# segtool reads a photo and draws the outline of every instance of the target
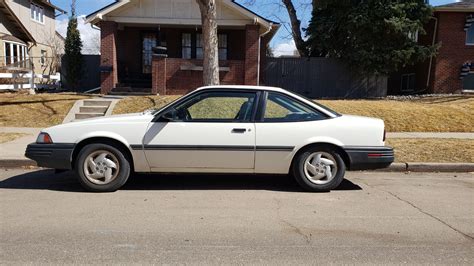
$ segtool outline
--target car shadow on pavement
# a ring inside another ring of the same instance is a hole
[[[200,174],[133,174],[121,190],[263,190],[287,192],[304,192],[292,177],[284,175],[232,175],[212,174],[208,175]],[[0,189],[18,189],[47,190],[73,192],[85,192],[78,182],[74,173],[70,171],[56,174],[53,170],[43,169],[10,177],[0,182]],[[361,190],[362,188],[348,180],[344,179],[342,183],[336,190]]]

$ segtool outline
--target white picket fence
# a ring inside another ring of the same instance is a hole
[[[32,75],[30,71],[30,73],[0,73],[0,79],[27,79],[31,80]],[[0,90],[11,90],[30,89],[31,87],[30,81],[27,83],[3,84],[0,84]],[[53,81],[47,83],[54,83],[52,84],[58,83],[61,79],[60,73],[56,73],[55,75],[49,75],[35,74],[34,77],[36,79],[42,79],[48,81]],[[35,89],[43,88],[52,86],[50,84],[32,83]]]

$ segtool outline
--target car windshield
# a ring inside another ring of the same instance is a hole
[[[315,104],[319,107],[336,116],[341,116],[341,114],[319,103],[314,100],[307,97],[294,92],[291,92],[294,94]]]

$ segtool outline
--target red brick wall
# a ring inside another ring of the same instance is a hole
[[[258,59],[259,53],[258,55],[259,49],[259,25],[246,25],[246,30],[245,45],[246,49],[245,58],[245,76],[244,85],[257,85]]]
[[[202,75],[202,71],[196,70],[181,70],[181,66],[202,66],[202,60],[193,59],[189,60],[177,58],[160,59],[166,63],[166,67],[158,63],[159,59],[154,57],[153,68],[153,92],[170,95],[177,94],[185,94],[199,87],[203,86]],[[220,61],[219,65],[222,67],[229,67],[229,71],[220,71],[220,79],[221,85],[240,84],[244,82],[244,60],[228,60],[226,61]],[[164,80],[165,89],[163,89],[163,83],[160,83]]]
[[[462,82],[459,78],[462,64],[468,61],[474,61],[474,46],[468,46],[465,44],[466,40],[466,32],[463,30],[467,13],[457,12],[438,12],[436,14],[438,21],[437,41],[441,44],[441,47],[435,61],[433,83],[432,91],[435,93],[451,93],[460,91],[462,88]]]
[[[124,27],[117,30],[117,24],[113,22],[103,22],[102,37],[102,59],[113,64],[113,72],[103,74],[102,92],[107,93],[115,87],[121,77],[126,77],[128,73],[141,73],[141,32],[150,31],[150,28],[136,27]],[[181,59],[181,33],[186,32],[196,33],[195,29],[161,28],[160,36],[166,39],[168,50],[168,58],[160,63],[155,57],[152,67],[152,93],[169,94],[183,94],[203,85],[202,76],[202,71],[190,70],[180,70],[181,65],[189,65],[202,66],[202,60],[187,60]],[[220,61],[220,66],[229,67],[231,71],[220,71],[221,84],[237,84],[256,85],[258,73],[259,25],[247,25],[245,29],[223,29],[218,32],[228,34],[228,60]],[[262,42],[262,51],[261,64],[265,64],[265,46],[268,39]],[[259,76],[263,79],[264,73]]]
[[[101,31],[101,66],[111,67],[113,71],[109,72],[101,72],[101,93],[106,94],[112,90],[115,86],[118,81],[117,60],[116,38],[117,32],[117,25],[115,22],[103,21],[100,23]]]

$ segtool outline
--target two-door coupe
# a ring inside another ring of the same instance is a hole
[[[131,172],[204,173],[292,174],[303,188],[309,191],[326,191],[336,188],[342,181],[346,170],[361,170],[388,167],[394,160],[394,149],[384,146],[385,137],[384,122],[379,119],[339,114],[306,98],[280,88],[253,86],[214,86],[200,88],[184,96],[161,109],[137,114],[121,115],[86,120],[64,124],[44,129],[39,135],[36,142],[27,146],[26,156],[36,161],[39,166],[61,169],[72,169],[76,171],[80,182],[87,190],[96,192],[115,191],[125,184]]]

